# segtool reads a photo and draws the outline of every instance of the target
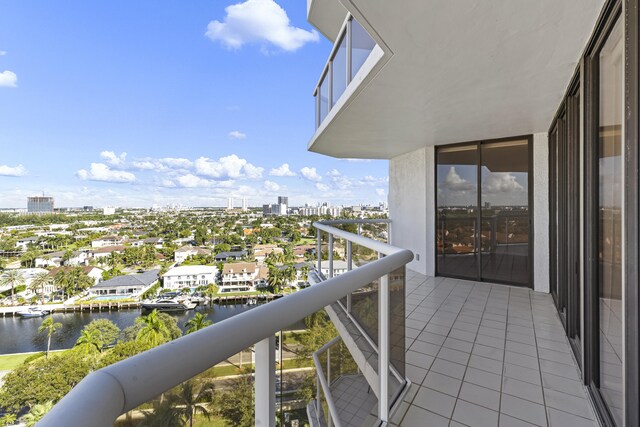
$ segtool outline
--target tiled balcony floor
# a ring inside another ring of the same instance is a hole
[[[347,375],[339,378],[336,382],[331,385],[331,393],[336,405],[342,426],[363,426],[366,420],[371,412],[376,413],[377,409],[377,399],[363,375]]]
[[[469,426],[597,426],[593,411],[579,378],[579,372],[550,295],[521,288],[422,275],[407,270],[407,354],[407,375],[413,383],[404,401],[392,420],[397,425],[408,427]]]

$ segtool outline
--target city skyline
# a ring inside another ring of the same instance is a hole
[[[225,206],[229,196],[246,197],[249,206],[259,206],[284,192],[299,204],[329,201],[335,204],[376,204],[387,200],[388,174],[387,161],[340,160],[307,152],[305,148],[314,128],[313,90],[332,45],[306,22],[306,5],[290,0],[249,0],[212,3],[202,1],[178,6],[164,1],[151,8],[123,1],[104,5],[79,2],[64,12],[51,3],[34,7],[29,2],[9,1],[3,5],[4,12],[0,18],[0,108],[0,208],[24,208],[28,196],[44,193],[55,197],[57,206],[101,206],[148,207],[154,205]],[[25,31],[23,23],[28,21],[35,30]]]

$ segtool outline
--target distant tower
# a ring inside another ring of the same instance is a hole
[[[288,199],[288,197],[286,196],[278,196],[278,204],[285,205],[289,206]]]
[[[228,200],[228,204],[227,208],[228,210],[232,210],[234,207],[234,202],[233,197],[229,197]]]
[[[43,192],[43,196],[38,196],[28,197],[27,206],[27,212],[31,214],[50,214],[54,213],[54,198],[45,196]]]
[[[245,211],[247,210],[247,199],[248,198],[244,197],[242,199],[242,210]]]

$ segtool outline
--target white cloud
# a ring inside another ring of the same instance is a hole
[[[375,191],[378,196],[383,197],[387,194],[386,193],[385,189],[379,188],[378,187]]]
[[[176,179],[178,186],[188,188],[211,187],[212,186],[212,182],[206,179],[201,178],[192,174],[185,174],[187,175],[180,176]]]
[[[8,53],[6,51],[0,51],[0,56],[4,56]]]
[[[456,171],[454,166],[452,166],[446,176],[443,185],[443,187],[449,190],[454,191],[468,191],[476,189],[476,185],[461,177]]]
[[[501,173],[495,172],[487,176],[483,181],[483,191],[489,193],[507,193],[519,191],[524,191],[524,187],[519,183],[517,181],[515,176],[509,173]]]
[[[82,169],[77,172],[77,176],[82,180],[99,181],[117,183],[129,183],[135,181],[136,178],[134,174],[126,171],[115,171],[110,169],[106,164],[100,163],[92,163],[89,171]]]
[[[200,175],[206,176],[211,178],[222,179],[246,177],[254,179],[262,176],[263,168],[255,166],[247,162],[247,160],[240,158],[237,155],[234,154],[215,160],[204,157],[198,158],[195,162],[195,171]]]
[[[239,49],[244,45],[250,43],[257,43],[262,45],[262,49],[266,50],[268,45],[272,45],[285,51],[295,51],[308,42],[319,42],[319,34],[316,30],[309,31],[292,26],[285,10],[272,0],[247,0],[241,3],[231,5],[225,8],[226,14],[222,22],[216,20],[209,22],[205,35],[215,41],[219,41],[229,49]]]
[[[229,131],[228,137],[232,139],[241,140],[246,138],[246,134],[242,132],[235,130],[230,132]]]
[[[261,178],[264,170],[264,168],[255,166],[249,163],[247,163],[244,167],[244,171],[246,175],[246,177],[252,179],[256,179]]]
[[[0,165],[0,176],[6,176],[19,177],[27,175],[27,171],[25,167],[21,164],[18,165],[13,167],[5,165]]]
[[[306,179],[310,181],[317,182],[321,181],[322,177],[318,174],[316,168],[314,167],[311,168],[307,167],[303,167],[300,171],[301,175]]]
[[[283,164],[277,168],[273,168],[268,174],[272,176],[285,177],[295,176],[296,174],[290,170],[288,163]]]
[[[184,158],[173,158],[169,157],[167,158],[158,159],[160,163],[171,168],[182,168],[186,169],[193,166],[193,162],[188,159]]]
[[[341,176],[341,174],[337,169],[333,169],[328,172],[327,173],[328,176],[332,177],[336,177]]]
[[[17,87],[17,76],[14,72],[7,70],[6,70],[0,73],[0,87]]]
[[[102,158],[110,165],[118,167],[122,167],[124,164],[126,159],[127,153],[123,151],[120,155],[116,155],[113,151],[102,151],[99,156]]]
[[[275,182],[266,180],[264,183],[264,187],[266,191],[273,192],[278,191],[280,188],[280,186],[276,183]]]
[[[331,188],[327,185],[322,183],[316,183],[315,185],[318,190],[322,192],[328,192],[330,189]]]
[[[142,160],[144,161],[135,161],[131,164],[135,169],[146,170],[152,170],[157,168],[158,167],[157,163],[152,162],[154,161]]]

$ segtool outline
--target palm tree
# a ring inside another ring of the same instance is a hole
[[[211,383],[204,383],[196,393],[196,384],[192,381],[188,381],[181,384],[177,393],[172,396],[172,400],[177,404],[176,409],[181,415],[187,419],[190,427],[193,427],[193,418],[198,412],[201,413],[209,419],[210,418],[210,414],[203,401],[210,400],[213,395],[214,385]]]
[[[14,291],[16,287],[24,284],[25,282],[24,278],[21,273],[17,270],[10,270],[6,272],[4,277],[0,279],[0,285],[5,286],[11,286],[11,305],[14,306]]]
[[[189,334],[197,331],[213,324],[211,320],[206,319],[207,316],[200,313],[196,313],[193,317],[186,322],[185,325],[187,329],[186,333]]]
[[[33,278],[31,282],[30,287],[35,292],[40,287],[41,293],[41,303],[43,304],[45,303],[44,299],[45,295],[45,286],[51,283],[52,279],[49,272],[43,272],[36,274]]]
[[[144,416],[144,420],[137,426],[144,427],[170,427],[183,426],[184,423],[179,412],[174,406],[174,401],[171,399],[166,399],[162,400],[157,400],[153,401],[153,407],[152,411],[147,411],[143,412]]]
[[[87,330],[86,328],[81,331],[80,336],[76,342],[75,347],[78,347],[82,353],[88,355],[96,350],[100,352],[102,345],[101,335],[99,330],[95,329]]]
[[[22,421],[24,422],[27,427],[35,426],[38,421],[43,418],[45,414],[49,412],[54,406],[53,401],[48,401],[42,404],[37,404],[33,406],[30,410],[30,412],[22,417]]]
[[[295,281],[297,277],[297,272],[294,266],[289,264],[283,272],[283,281],[286,281],[287,284],[291,285],[291,282]]]
[[[205,291],[206,296],[209,298],[209,302],[210,308],[212,305],[214,296],[217,295],[218,291],[218,287],[214,284],[213,283],[208,285],[206,290]]]
[[[145,326],[138,332],[136,339],[153,347],[157,346],[165,342],[170,333],[166,325],[158,316],[158,311],[154,309],[147,315],[139,317],[136,321],[141,323]]]
[[[55,334],[56,330],[62,327],[62,324],[58,322],[54,322],[52,317],[49,317],[43,321],[41,325],[38,329],[38,333],[46,332],[48,338],[47,343],[46,358],[48,358],[50,347],[51,337]]]
[[[267,282],[273,289],[274,293],[279,293],[284,284],[285,280],[286,280],[285,275],[285,271],[278,268],[274,266],[269,267]]]

